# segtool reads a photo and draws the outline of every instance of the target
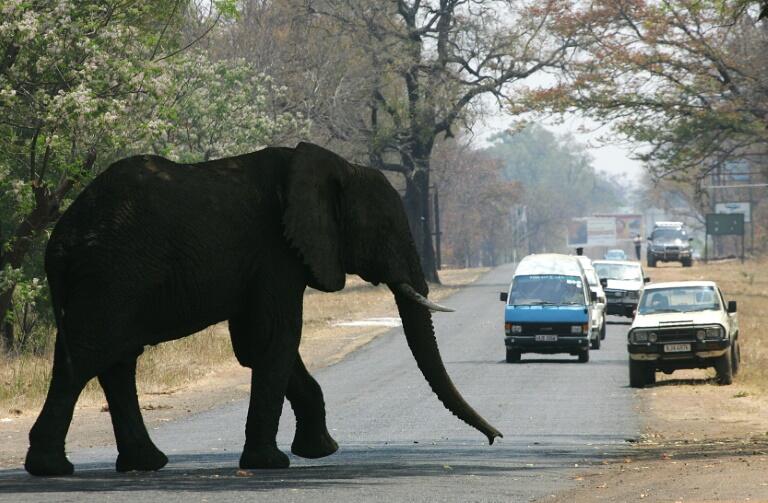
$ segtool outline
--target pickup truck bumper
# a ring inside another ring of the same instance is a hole
[[[628,317],[634,317],[634,314],[637,308],[637,302],[614,302],[608,301],[606,308],[606,314],[612,315],[616,315]]]
[[[686,368],[702,368],[712,366],[712,359],[722,356],[730,349],[730,339],[715,341],[699,341],[680,343],[658,343],[628,344],[629,359],[656,363],[657,367],[673,369]],[[682,344],[690,344],[690,351],[665,351],[665,346],[678,346]]]

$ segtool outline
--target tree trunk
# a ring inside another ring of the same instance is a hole
[[[12,236],[10,249],[0,257],[0,271],[9,266],[14,269],[20,268],[29,252],[34,241],[45,228],[57,219],[60,214],[58,210],[60,198],[71,188],[71,182],[65,181],[55,192],[51,192],[48,188],[39,186],[33,188],[35,199],[35,208],[19,225]],[[12,347],[14,342],[13,327],[8,328],[9,323],[5,321],[12,306],[13,295],[16,284],[11,284],[8,288],[0,292],[0,323],[3,327],[2,334],[5,350],[9,351]]]
[[[430,210],[429,177],[429,160],[428,156],[417,161],[417,165],[413,167],[411,176],[406,176],[406,192],[404,198],[404,204],[413,236],[418,250],[425,279],[432,283],[440,283],[432,237],[432,228]]]

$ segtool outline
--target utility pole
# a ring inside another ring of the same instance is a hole
[[[442,259],[441,256],[441,235],[442,235],[440,223],[440,217],[439,194],[437,186],[433,186],[432,188],[434,195],[434,225],[435,229],[434,233],[435,237],[436,265],[437,270],[441,270]]]

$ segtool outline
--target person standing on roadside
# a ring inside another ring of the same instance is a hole
[[[633,240],[635,249],[636,257],[638,261],[641,259],[641,254],[642,240],[640,234],[636,234]]]

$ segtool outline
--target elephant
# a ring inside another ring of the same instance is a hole
[[[251,391],[245,430],[246,438],[239,464],[242,469],[288,468],[289,457],[276,446],[276,434],[284,400],[288,399],[297,419],[291,451],[300,457],[317,458],[332,454],[339,447],[327,430],[323,391],[307,370],[298,352],[302,326],[303,293],[308,286],[329,293],[344,288],[346,274],[356,274],[371,284],[385,283],[394,296],[409,349],[434,393],[450,412],[485,435],[491,445],[501,434],[464,401],[445,370],[435,338],[430,312],[443,307],[427,299],[428,288],[399,194],[378,170],[349,163],[333,152],[308,142],[292,147],[270,147],[248,154],[193,164],[181,164],[153,155],[134,156],[115,162],[88,184],[56,223],[45,250],[45,266],[57,330],[50,387],[42,409],[30,432],[25,469],[36,476],[67,475],[75,470],[65,455],[65,441],[78,397],[86,383],[96,376],[105,393],[118,449],[116,471],[153,471],[164,467],[169,459],[151,441],[140,413],[135,379],[137,359],[145,347],[187,336],[218,322],[228,321],[231,341],[238,362],[251,370]]]

